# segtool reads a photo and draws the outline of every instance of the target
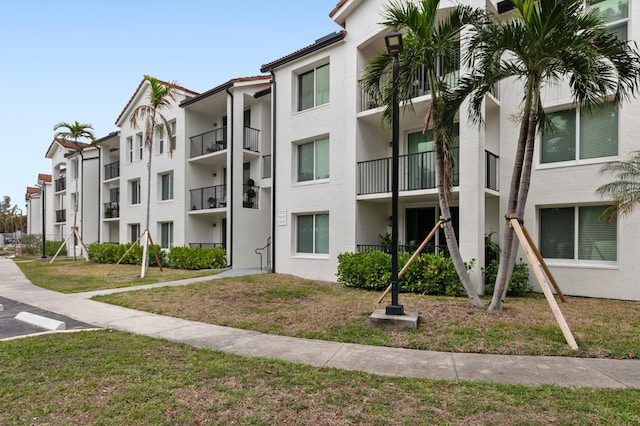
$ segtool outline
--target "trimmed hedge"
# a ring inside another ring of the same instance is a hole
[[[131,243],[124,244],[102,243],[93,243],[88,248],[89,260],[96,263],[110,263],[114,264],[118,262],[132,245]],[[142,261],[143,247],[136,244],[120,263],[127,264],[141,265]],[[154,245],[162,266],[168,266],[166,254],[159,245]],[[152,249],[150,246],[148,255],[149,261],[149,266],[158,266]]]
[[[523,296],[532,291],[532,287],[529,281],[529,265],[521,260],[515,264],[510,283],[507,289],[507,296],[517,297],[519,296]],[[499,262],[494,259],[489,264],[483,271],[485,275],[485,293],[492,294],[494,289],[496,279],[499,266]]]
[[[162,266],[171,266],[180,269],[196,270],[199,269],[214,269],[226,266],[225,251],[222,247],[209,248],[173,247],[168,253],[162,250],[159,245],[155,245]],[[96,243],[90,245],[88,249],[90,261],[97,263],[117,263],[131,246],[131,244]],[[129,264],[141,265],[143,249],[142,245],[135,245],[120,263]],[[149,266],[157,266],[154,254],[150,247],[149,254]]]
[[[225,251],[222,247],[208,248],[180,247],[173,247],[168,254],[169,263],[173,266],[180,269],[196,270],[201,269],[216,269],[226,266]]]
[[[464,288],[456,272],[451,259],[441,254],[425,253],[419,255],[398,282],[400,292],[408,292],[435,295],[459,296],[464,294]],[[374,290],[383,290],[389,285],[391,274],[391,255],[377,251],[369,252],[343,253],[338,255],[339,263],[337,277],[339,282],[346,286]],[[406,264],[412,253],[401,253],[398,258],[399,271]],[[475,263],[475,259],[465,265],[469,271]]]

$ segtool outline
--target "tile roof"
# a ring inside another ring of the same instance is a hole
[[[135,98],[137,93],[138,93],[147,80],[143,78],[125,106],[117,118],[114,124],[118,125],[122,117]],[[161,83],[167,85],[172,84],[179,90],[187,94],[191,94],[196,96],[200,93],[195,92],[183,87],[173,83],[166,82],[162,80],[157,80]]]
[[[180,102],[180,107],[184,107],[191,104],[208,97],[227,89],[233,86],[234,84],[244,82],[251,82],[255,81],[258,82],[264,80],[265,84],[272,78],[268,75],[259,75],[261,76],[241,77],[232,79],[224,83],[202,93],[190,98],[185,99]]]
[[[52,180],[52,175],[48,174],[44,174],[40,173],[42,174],[38,174],[38,181],[47,182],[49,182],[49,184]]]
[[[267,72],[272,70],[289,62],[293,61],[344,39],[347,34],[347,30],[343,30],[326,35],[318,39],[312,44],[293,52],[290,54],[266,64],[262,65],[260,72]]]

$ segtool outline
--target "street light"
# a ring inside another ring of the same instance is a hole
[[[399,168],[399,108],[397,83],[399,70],[398,55],[403,51],[402,36],[400,33],[394,32],[385,36],[385,42],[388,54],[393,56],[393,63],[392,86],[393,91],[392,102],[392,262],[391,271],[392,299],[391,304],[386,305],[386,315],[404,315],[404,307],[398,303],[398,216]]]

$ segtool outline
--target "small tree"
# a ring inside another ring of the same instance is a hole
[[[172,141],[172,132],[170,122],[163,116],[162,111],[171,107],[171,102],[175,100],[176,92],[176,84],[173,82],[169,83],[161,81],[146,74],[143,78],[148,82],[149,86],[147,98],[148,103],[137,107],[132,113],[130,117],[130,123],[132,127],[138,128],[139,121],[144,122],[145,135],[144,138],[144,145],[148,153],[147,175],[146,217],[143,244],[143,251],[141,275],[143,279],[148,269],[149,228],[150,212],[151,176],[151,164],[153,155],[153,138],[154,134],[161,136],[166,132],[169,141]],[[169,143],[169,153],[171,156],[173,149],[173,144]]]
[[[596,194],[613,202],[607,209],[603,212],[602,218],[606,218],[609,223],[613,221],[618,215],[623,216],[629,214],[637,208],[640,203],[640,151],[632,152],[629,160],[617,161],[605,164],[600,171],[601,174],[609,174],[614,175],[615,180],[609,183],[603,185],[596,189]]]
[[[56,131],[53,137],[67,144],[70,140],[73,144],[75,153],[80,153],[84,147],[79,144],[79,139],[86,139],[91,143],[95,143],[95,138],[92,125],[76,121],[73,123],[61,122],[55,125],[53,129]],[[79,176],[75,176],[75,200],[73,208],[74,208],[74,221],[73,225],[74,229],[77,229],[78,204],[79,199],[78,186],[78,180]],[[81,165],[79,164],[76,170],[79,172]],[[74,249],[74,260],[76,259],[75,248]]]

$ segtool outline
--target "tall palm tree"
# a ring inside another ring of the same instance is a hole
[[[84,123],[79,123],[77,120],[73,123],[61,122],[55,125],[53,129],[56,131],[53,137],[66,143],[70,141],[72,142],[76,153],[80,153],[84,147],[80,144],[79,139],[83,139],[87,140],[91,143],[95,143],[95,137],[92,125]],[[78,205],[79,201],[78,184],[79,176],[75,175],[75,190],[74,213],[74,222],[73,226],[76,230],[77,228]],[[76,171],[79,172],[81,166],[79,162]],[[74,260],[76,259],[75,244],[74,245]]]
[[[514,12],[512,19],[484,27],[482,33],[469,42],[476,68],[474,73],[462,79],[457,90],[458,100],[471,93],[470,114],[476,119],[480,117],[483,96],[499,79],[512,78],[522,81],[524,87],[519,134],[507,208],[507,213],[515,213],[519,219],[523,218],[530,182],[536,133],[542,129],[556,131],[550,119],[546,116],[541,101],[541,92],[547,87],[567,83],[577,104],[587,113],[609,101],[617,106],[624,100],[633,96],[638,88],[640,65],[638,53],[629,45],[609,32],[596,12],[586,9],[583,0],[512,0]],[[501,310],[516,259],[517,243],[514,231],[507,226],[503,233],[499,269],[489,310]]]
[[[611,174],[615,176],[615,180],[609,183],[603,185],[596,189],[596,193],[603,198],[609,199],[613,203],[603,213],[603,218],[606,218],[609,223],[615,219],[618,215],[625,216],[635,210],[640,204],[640,151],[634,151],[628,160],[617,161],[605,164],[600,170],[601,174]]]
[[[396,0],[389,3],[383,12],[383,25],[391,30],[403,32],[404,51],[399,54],[398,99],[411,105],[415,77],[415,73],[420,67],[424,69],[431,96],[431,104],[425,115],[424,132],[432,125],[434,133],[434,145],[436,169],[436,179],[441,217],[450,218],[450,193],[453,186],[452,159],[450,151],[451,143],[454,137],[454,119],[444,119],[442,112],[444,106],[442,94],[450,87],[450,80],[446,76],[459,70],[460,66],[459,44],[461,28],[466,25],[483,23],[485,15],[482,11],[465,6],[457,6],[444,16],[439,11],[439,0],[422,0],[415,3]],[[363,79],[365,90],[387,105],[382,118],[388,121],[392,110],[392,80],[384,78],[393,64],[393,57],[382,50],[370,60],[366,67]],[[452,223],[448,221],[443,224],[449,252],[455,268],[473,307],[480,308],[484,306],[469,277],[460,253]]]
[[[151,166],[153,150],[153,138],[154,134],[161,136],[166,132],[168,141],[171,141],[173,137],[170,123],[164,116],[162,111],[171,108],[171,102],[175,100],[176,92],[176,84],[173,82],[163,82],[149,75],[145,75],[144,79],[149,83],[149,87],[147,97],[147,104],[140,105],[134,109],[130,117],[130,123],[132,127],[137,128],[139,121],[144,122],[144,144],[149,156],[147,164],[147,186],[145,230],[143,232],[143,251],[141,275],[143,279],[148,269],[149,228],[150,210],[151,176]],[[169,143],[169,153],[171,156],[173,149],[173,144]]]

